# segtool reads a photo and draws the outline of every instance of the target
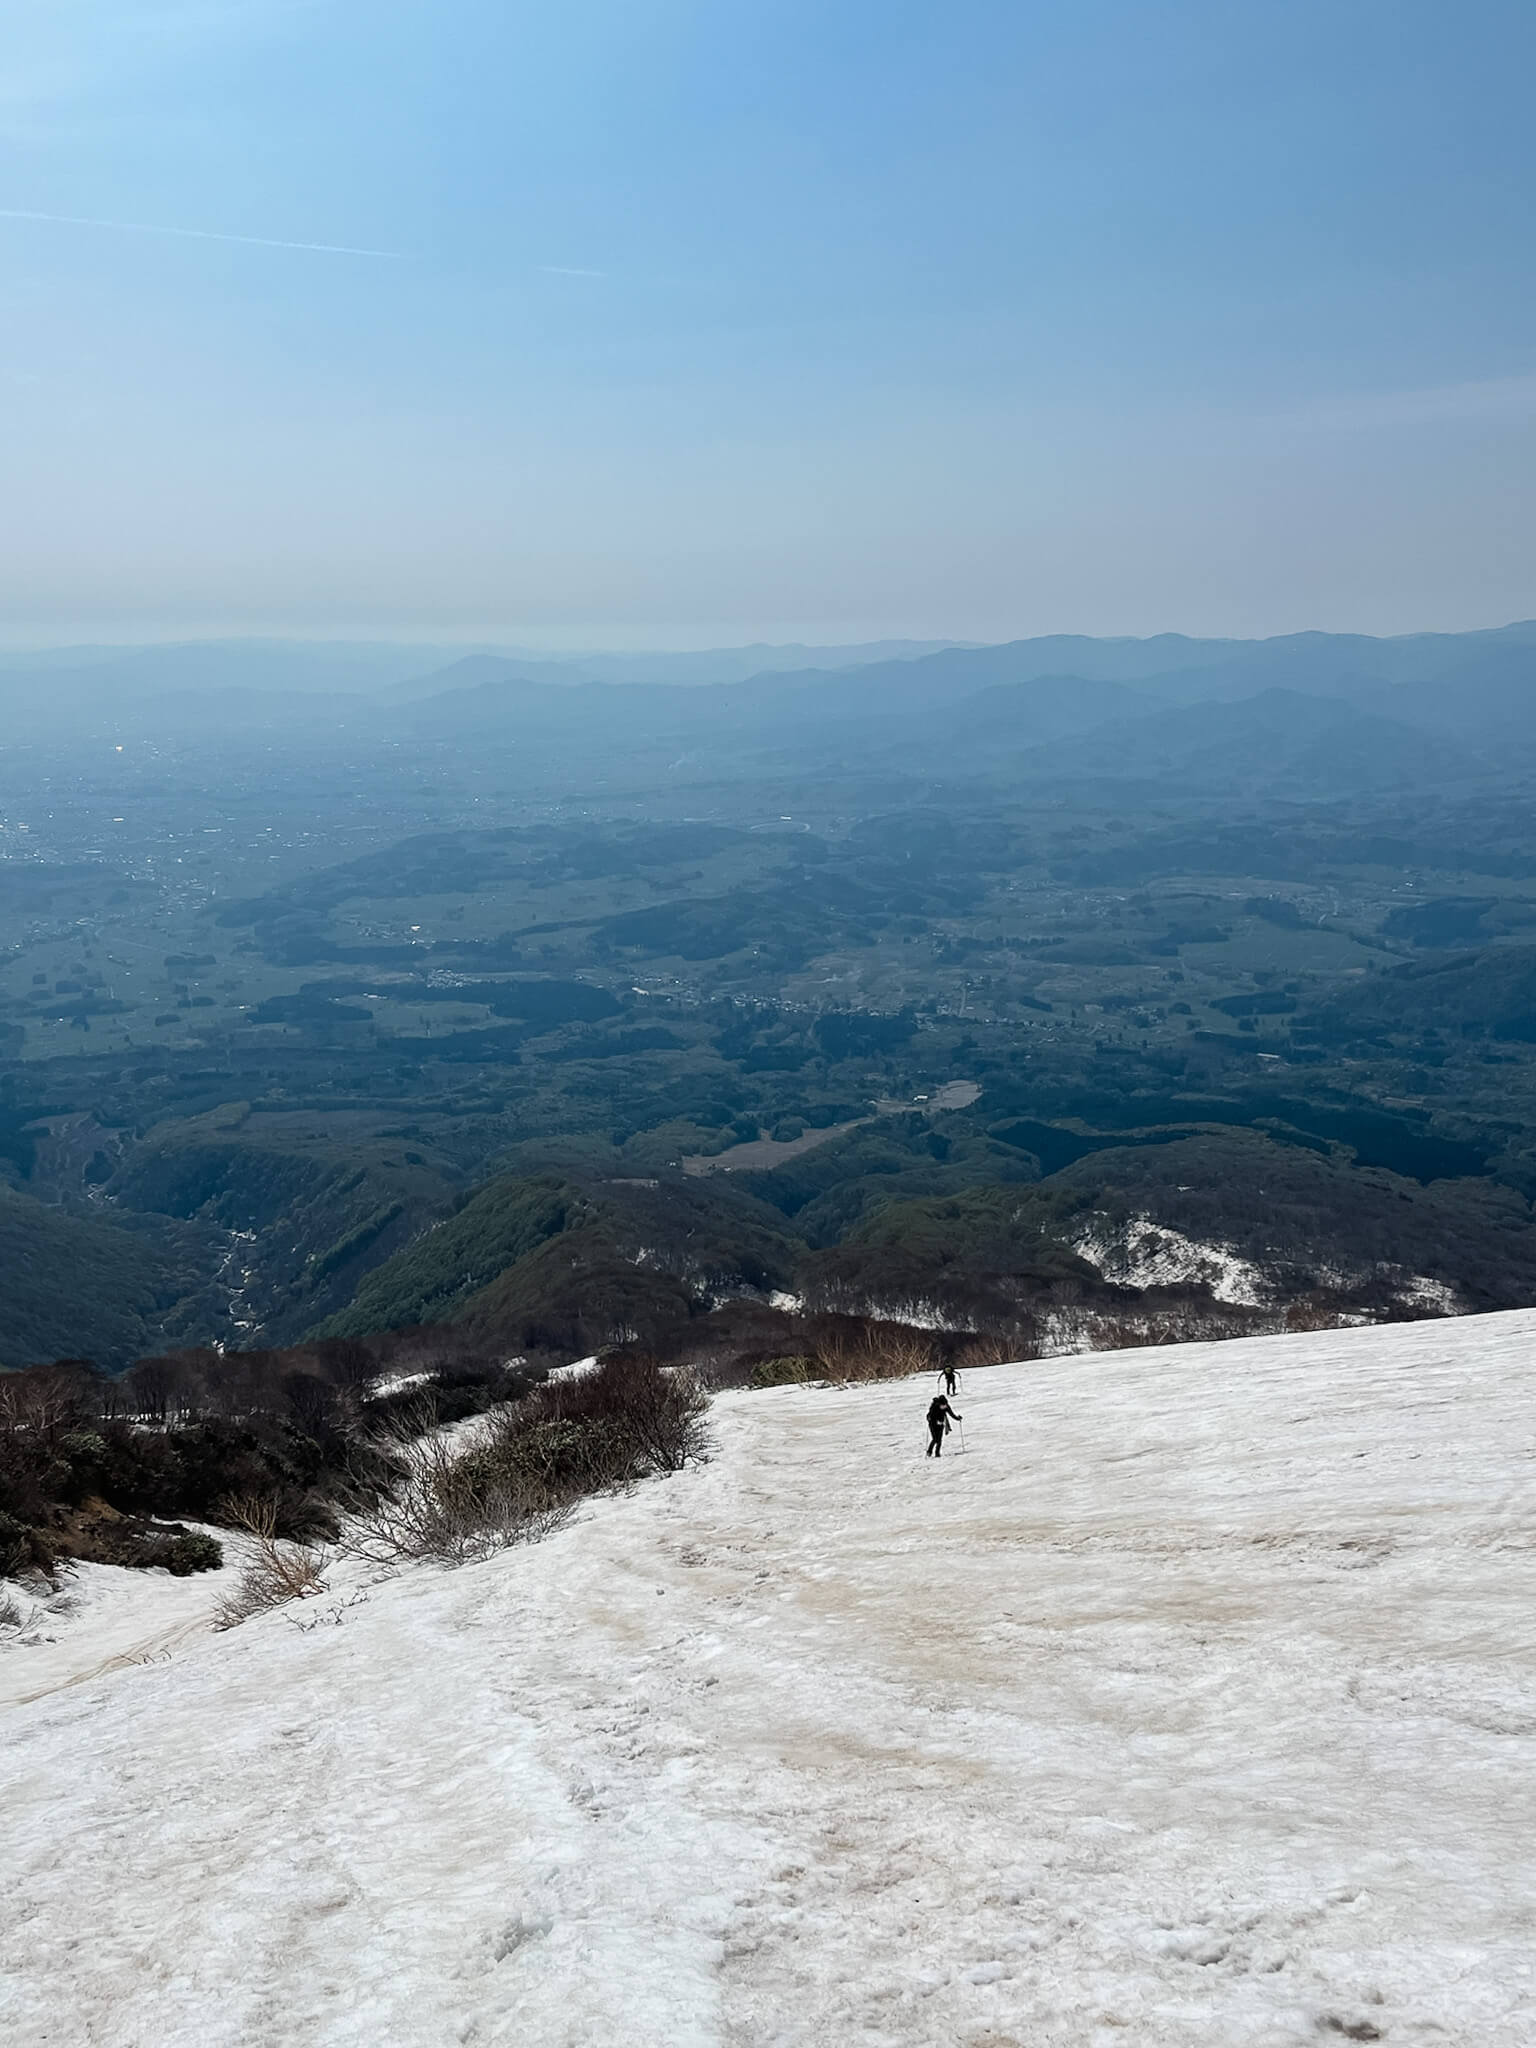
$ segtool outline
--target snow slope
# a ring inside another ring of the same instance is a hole
[[[0,1720],[0,2029],[11,2048],[371,2048],[909,2044],[914,2048],[1271,2048],[1346,2039],[1524,2048],[1536,2040],[1536,1313],[1045,1361],[974,1374],[962,1393],[967,1455],[920,1457],[925,1382],[723,1398],[711,1465],[596,1505],[546,1545],[454,1573],[413,1570],[304,1632],[275,1615],[9,1709]]]
[[[216,1608],[238,1579],[242,1540],[227,1530],[184,1521],[177,1526],[213,1536],[224,1549],[224,1568],[178,1579],[165,1570],[131,1571],[90,1563],[73,1566],[56,1594],[36,1593],[15,1586],[3,1588],[22,1618],[16,1627],[0,1625],[0,1711],[124,1667],[170,1657],[177,1645],[206,1634]]]

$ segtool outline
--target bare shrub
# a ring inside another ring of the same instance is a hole
[[[1288,1332],[1319,1331],[1338,1327],[1345,1321],[1345,1310],[1337,1298],[1319,1290],[1287,1304],[1283,1313],[1283,1327]]]
[[[342,1627],[348,1613],[368,1603],[369,1595],[365,1589],[358,1588],[345,1598],[331,1602],[325,1609],[312,1608],[301,1615],[284,1616],[291,1626],[304,1633],[309,1633],[321,1627]]]
[[[277,1536],[279,1527],[279,1507],[275,1497],[246,1493],[226,1497],[216,1504],[221,1525],[237,1529],[258,1539],[270,1541]]]
[[[581,1376],[550,1382],[501,1412],[485,1437],[485,1454],[557,1491],[582,1493],[631,1482],[653,1473],[676,1471],[706,1452],[709,1397],[699,1375],[689,1368],[665,1368],[649,1357],[612,1356]]]
[[[369,1497],[358,1494],[343,1528],[341,1546],[352,1554],[381,1565],[425,1557],[459,1565],[515,1543],[535,1540],[553,1531],[570,1512],[571,1501],[556,1498],[522,1475],[497,1464],[482,1445],[462,1446],[439,1434],[425,1436],[410,1446],[397,1482]]]
[[[617,1360],[596,1375],[620,1436],[625,1440],[639,1468],[639,1475],[677,1471],[703,1455],[707,1447],[706,1418],[709,1397],[696,1376],[684,1368],[664,1369],[650,1359],[630,1361]]]
[[[1088,1325],[1088,1343],[1091,1350],[1118,1351],[1135,1348],[1155,1348],[1173,1340],[1170,1335],[1167,1321],[1149,1318],[1104,1317],[1092,1319]]]
[[[1279,1316],[1238,1305],[1195,1300],[1177,1306],[1132,1310],[1113,1315],[1085,1311],[1077,1332],[1082,1348],[1093,1351],[1161,1347],[1200,1342],[1212,1342],[1272,1332],[1287,1325]]]
[[[327,1592],[324,1554],[311,1546],[281,1541],[275,1533],[280,1515],[277,1502],[254,1496],[245,1496],[221,1502],[221,1520],[228,1526],[243,1530],[252,1540],[251,1552],[232,1590],[224,1597],[215,1613],[214,1627],[228,1630],[257,1613]]]
[[[955,1355],[953,1362],[958,1369],[981,1368],[1018,1362],[1038,1355],[1038,1346],[1035,1339],[998,1333],[980,1333],[966,1342]]]
[[[398,1435],[375,1440],[372,1450],[393,1462],[392,1483],[356,1489],[342,1542],[356,1554],[378,1563],[425,1557],[461,1564],[514,1543],[536,1540],[560,1527],[580,1497],[656,1473],[675,1471],[705,1451],[708,1395],[692,1371],[664,1369],[650,1358],[614,1358],[575,1378],[544,1384],[487,1419],[464,1441],[433,1431],[406,1442]]]
[[[856,1334],[830,1331],[818,1347],[819,1360],[827,1378],[838,1385],[905,1378],[934,1372],[938,1362],[938,1349],[930,1339],[902,1325],[865,1324]]]

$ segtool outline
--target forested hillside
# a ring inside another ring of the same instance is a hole
[[[1532,1301],[1536,1133],[1536,728],[1532,628],[1458,638],[1020,643],[708,684],[479,675],[356,696],[350,727],[274,707],[258,754],[212,719],[194,740],[129,739],[0,852],[13,944],[0,969],[1,1364],[77,1355],[116,1372],[140,1355],[199,1346],[239,1351],[439,1322],[495,1349],[550,1360],[612,1344],[754,1364],[804,1348],[801,1312],[908,1317],[958,1335],[1050,1348],[1109,1321],[1419,1314]],[[0,764],[0,812],[10,818],[63,743],[40,732]],[[147,688],[134,702],[147,736],[163,716]]]

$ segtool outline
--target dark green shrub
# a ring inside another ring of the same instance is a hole
[[[11,1514],[0,1510],[0,1579],[15,1577],[28,1570],[52,1571],[56,1554],[45,1531],[25,1523]]]
[[[188,1576],[203,1571],[220,1569],[223,1563],[223,1549],[215,1539],[201,1532],[188,1532],[161,1538],[151,1538],[145,1546],[144,1564],[162,1566],[174,1576]]]

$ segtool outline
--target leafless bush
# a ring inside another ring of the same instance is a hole
[[[488,1456],[484,1444],[459,1445],[439,1434],[426,1436],[410,1446],[402,1474],[393,1485],[368,1497],[356,1496],[340,1537],[343,1550],[374,1563],[387,1564],[430,1557],[453,1564],[468,1562],[515,1543],[535,1540],[553,1531],[568,1516],[572,1502],[558,1498]]]
[[[931,1340],[905,1327],[893,1325],[883,1331],[878,1324],[866,1324],[855,1336],[832,1330],[818,1345],[818,1358],[827,1379],[838,1385],[909,1377],[934,1372],[938,1362],[938,1350]]]
[[[23,1610],[10,1593],[0,1590],[0,1629],[21,1629],[27,1618]]]
[[[1319,1331],[1338,1327],[1345,1321],[1345,1312],[1338,1298],[1316,1291],[1288,1304],[1284,1309],[1283,1326],[1287,1332]]]
[[[1018,1335],[1010,1336],[1000,1333],[981,1333],[968,1340],[955,1355],[953,1362],[958,1369],[981,1368],[1018,1362],[1038,1355],[1038,1345],[1034,1339]]]
[[[255,1614],[326,1592],[325,1554],[310,1546],[277,1539],[278,1503],[251,1495],[221,1502],[221,1520],[225,1525],[243,1530],[252,1540],[251,1552],[235,1584],[216,1609],[214,1625],[220,1629],[231,1629]]]
[[[334,1601],[324,1609],[311,1609],[302,1614],[285,1616],[290,1625],[302,1632],[309,1633],[323,1626],[340,1627],[349,1612],[368,1602],[369,1596],[365,1589],[357,1588],[344,1599]]]
[[[494,1414],[458,1440],[440,1431],[417,1435],[410,1418],[370,1447],[393,1468],[394,1480],[383,1487],[361,1484],[355,1489],[342,1543],[354,1553],[379,1564],[424,1557],[463,1563],[514,1543],[537,1540],[560,1526],[582,1496],[655,1473],[675,1471],[704,1453],[708,1397],[697,1375],[687,1370],[666,1370],[649,1358],[614,1358],[575,1378],[546,1384]]]
[[[1175,1326],[1165,1319],[1122,1317],[1092,1318],[1087,1325],[1088,1348],[1095,1350],[1119,1351],[1134,1348],[1153,1348],[1179,1340],[1172,1333]]]
[[[666,1370],[649,1361],[615,1362],[611,1411],[640,1465],[641,1472],[674,1472],[703,1455],[707,1445],[706,1417],[709,1396],[695,1375],[684,1368]]]
[[[577,1377],[549,1383],[500,1412],[486,1438],[487,1454],[556,1491],[590,1492],[655,1473],[677,1471],[706,1451],[709,1395],[698,1373],[687,1367],[667,1369],[650,1357],[620,1355]]]
[[[1288,1325],[1278,1316],[1237,1305],[1198,1302],[1175,1308],[1107,1315],[1089,1312],[1082,1316],[1079,1332],[1082,1348],[1093,1351],[1161,1347],[1200,1342],[1212,1342],[1273,1332]]]
[[[279,1509],[276,1497],[246,1493],[224,1497],[215,1505],[221,1525],[239,1530],[260,1540],[272,1540],[278,1535]]]

